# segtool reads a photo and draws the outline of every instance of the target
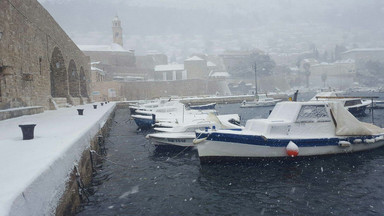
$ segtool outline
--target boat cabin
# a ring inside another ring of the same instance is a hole
[[[320,101],[315,101],[313,102],[282,102],[277,104],[267,119],[256,119],[248,120],[244,130],[252,131],[260,135],[277,138],[290,136],[295,137],[311,137],[315,136],[320,137],[329,137],[335,135],[335,121],[330,110],[328,103]]]

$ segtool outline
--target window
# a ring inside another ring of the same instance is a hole
[[[297,118],[297,121],[295,122],[326,122],[330,121],[329,115],[328,114],[324,105],[303,105],[301,108]]]
[[[349,100],[345,102],[344,106],[350,106],[362,104],[361,100],[359,99],[355,100]]]

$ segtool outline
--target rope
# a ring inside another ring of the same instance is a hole
[[[186,147],[181,151],[177,154],[174,156],[169,158],[173,159],[180,155],[182,153],[187,149],[190,147],[188,146]],[[167,161],[169,159],[168,157]]]

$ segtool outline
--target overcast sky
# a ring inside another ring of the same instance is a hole
[[[254,37],[254,30],[267,32],[272,36],[279,35],[279,37],[292,38],[290,33],[302,31],[306,34],[317,27],[328,28],[322,33],[325,41],[333,40],[334,35],[327,35],[332,31],[344,32],[342,37],[350,38],[349,43],[363,43],[367,41],[368,46],[379,46],[384,39],[384,31],[382,23],[384,19],[384,1],[379,0],[250,0],[108,0],[39,0],[77,44],[105,44],[111,40],[111,20],[116,14],[120,17],[124,31],[124,39],[131,40],[133,36],[164,35],[181,34],[185,38],[195,35],[200,35],[210,40],[226,38],[222,35],[222,31],[232,30],[232,40],[242,40],[238,44],[252,45],[256,42],[248,42],[250,37]],[[264,41],[270,36],[265,36],[260,43],[268,44],[273,42]],[[236,35],[239,31],[249,35],[240,37]],[[133,47],[137,47],[134,42],[128,41]],[[341,38],[334,38],[335,42]]]

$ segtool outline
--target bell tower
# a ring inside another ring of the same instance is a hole
[[[112,21],[113,40],[113,43],[119,44],[119,45],[123,46],[122,32],[121,23],[121,22],[117,15],[116,15],[114,19]]]

